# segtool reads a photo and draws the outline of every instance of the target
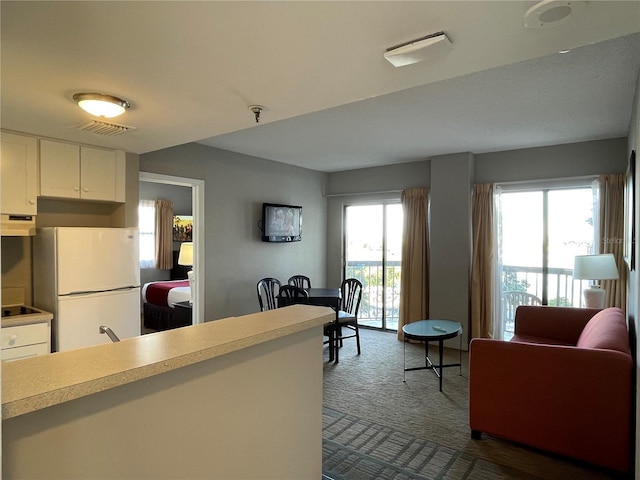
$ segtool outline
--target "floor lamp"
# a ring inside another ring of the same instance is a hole
[[[193,266],[193,242],[183,242],[180,247],[178,258],[178,264],[185,266]],[[193,270],[192,269],[187,272],[190,290],[190,303],[192,303],[192,294],[194,286]]]
[[[616,265],[614,254],[587,255],[581,255],[575,257],[573,277],[576,280],[589,280],[594,281],[619,279],[619,274]],[[600,309],[605,308],[605,302],[606,290],[602,288],[597,284],[592,284],[587,288],[585,288],[583,292],[587,308],[596,308]]]

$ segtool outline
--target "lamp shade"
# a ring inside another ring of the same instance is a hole
[[[616,265],[615,259],[613,254],[602,254],[598,255],[584,255],[576,256],[574,265],[573,278],[579,280],[610,280],[619,278],[619,274]]]
[[[183,242],[180,247],[178,259],[178,265],[193,266],[193,242]]]

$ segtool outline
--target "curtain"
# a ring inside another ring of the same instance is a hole
[[[471,284],[471,337],[499,338],[501,329],[494,324],[500,323],[498,314],[500,302],[495,300],[498,296],[500,287],[496,288],[496,276],[498,256],[498,250],[496,226],[495,197],[496,186],[492,184],[474,185],[472,205],[472,231],[473,239],[472,247]]]
[[[414,321],[429,318],[429,243],[428,220],[428,189],[422,188],[413,188],[402,191],[403,223],[402,254],[401,287],[399,312],[398,339],[404,340],[402,326]]]
[[[599,253],[610,253],[614,254],[620,278],[616,280],[605,280],[600,283],[606,291],[605,305],[619,307],[626,311],[627,268],[624,259],[624,201],[625,179],[624,174],[610,174],[598,177],[599,195],[600,199],[598,223],[599,231]]]
[[[155,233],[156,259],[157,269],[173,269],[173,257],[172,253],[173,247],[173,201],[159,199],[155,201],[156,210]]]

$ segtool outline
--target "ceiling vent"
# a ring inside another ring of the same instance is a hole
[[[577,14],[583,11],[585,7],[585,1],[543,0],[532,6],[525,14],[524,19],[524,26],[528,28],[545,29],[562,25],[568,21]]]
[[[110,136],[117,135],[124,133],[130,130],[135,130],[135,127],[133,127],[115,124],[94,120],[92,120],[84,124],[77,126],[77,129],[100,135]]]
[[[418,39],[407,42],[387,49],[383,57],[395,67],[400,67],[417,63],[428,59],[434,56],[434,54],[449,50],[451,46],[451,42],[444,32],[437,32]]]

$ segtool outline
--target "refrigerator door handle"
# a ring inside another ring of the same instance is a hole
[[[115,288],[96,291],[97,290],[76,291],[67,293],[59,296],[65,297],[85,295],[89,295],[99,293],[117,292],[122,291],[127,291],[139,288],[139,286],[131,285],[130,286],[120,287]]]

